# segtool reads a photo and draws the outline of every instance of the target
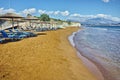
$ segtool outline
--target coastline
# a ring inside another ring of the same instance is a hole
[[[79,58],[83,61],[83,63],[91,72],[92,73],[96,76],[98,80],[104,80],[104,76],[103,76],[101,71],[99,69],[95,64],[95,63],[85,57],[81,55],[82,54],[77,51],[77,53],[76,53]],[[80,31],[79,29],[77,32],[73,32],[71,36],[68,37],[70,38],[68,38],[72,46],[75,48],[74,40],[73,39],[75,35],[78,31]]]
[[[0,80],[97,80],[96,76],[89,71],[88,69],[78,57],[76,54],[76,52],[75,48],[73,48],[68,40],[68,36],[70,36],[70,34],[78,30],[80,28],[76,27],[69,27],[69,28],[52,31],[39,32],[37,37],[30,38],[24,39],[20,41],[7,43],[5,44],[0,44],[0,49],[1,53],[0,58]]]
[[[80,58],[83,62],[94,75],[96,75],[99,80],[120,80],[110,73],[110,71],[105,68],[108,68],[109,69],[109,66],[107,67],[104,66],[105,66],[99,63],[99,61],[95,61],[94,59],[90,58],[89,56],[85,55],[85,52],[83,52],[83,50],[80,48],[78,49],[78,47],[75,46],[75,44],[74,44],[74,37],[77,32],[72,35],[71,40],[69,40],[73,46],[79,52],[77,53],[78,57],[80,57]],[[93,54],[90,51],[89,54]],[[93,65],[91,66],[91,65]],[[92,63],[92,64],[91,64]]]

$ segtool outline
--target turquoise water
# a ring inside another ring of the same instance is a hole
[[[118,26],[112,26],[114,27],[108,26],[96,26],[92,27],[85,27],[83,28],[85,29],[81,30],[75,34],[74,39],[75,46],[80,53],[85,57],[86,57],[95,63],[98,67],[99,68],[100,68],[102,73],[105,78],[105,80],[120,80],[120,27]]]

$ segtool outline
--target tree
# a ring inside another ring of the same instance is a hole
[[[71,25],[71,21],[68,21],[68,24]]]
[[[31,14],[27,14],[27,16],[33,16]]]
[[[43,21],[50,21],[50,19],[49,15],[45,14],[43,14],[40,16],[40,20]]]

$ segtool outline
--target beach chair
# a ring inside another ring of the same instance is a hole
[[[0,43],[3,43],[3,39],[0,38]]]
[[[27,35],[19,32],[15,32],[11,30],[13,29],[9,29],[9,32],[22,37],[25,38],[29,36]]]
[[[34,37],[37,36],[37,35],[31,32],[24,32],[17,29],[14,29],[16,32],[24,34],[30,37]]]
[[[18,39],[16,40],[21,39],[24,37],[20,35],[19,36],[14,34],[8,34],[3,30],[1,30],[0,33],[2,34],[3,38],[8,39],[12,39],[10,40]]]

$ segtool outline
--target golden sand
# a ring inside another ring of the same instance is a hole
[[[20,41],[15,42],[11,42],[4,44],[0,44],[0,80],[97,80],[95,76],[84,66],[81,60],[77,57],[75,49],[71,46],[68,40],[68,36],[72,34],[71,33],[78,30],[78,28],[67,28],[65,29],[61,29],[56,31],[52,31],[40,32],[38,36],[37,37],[24,39]]]

